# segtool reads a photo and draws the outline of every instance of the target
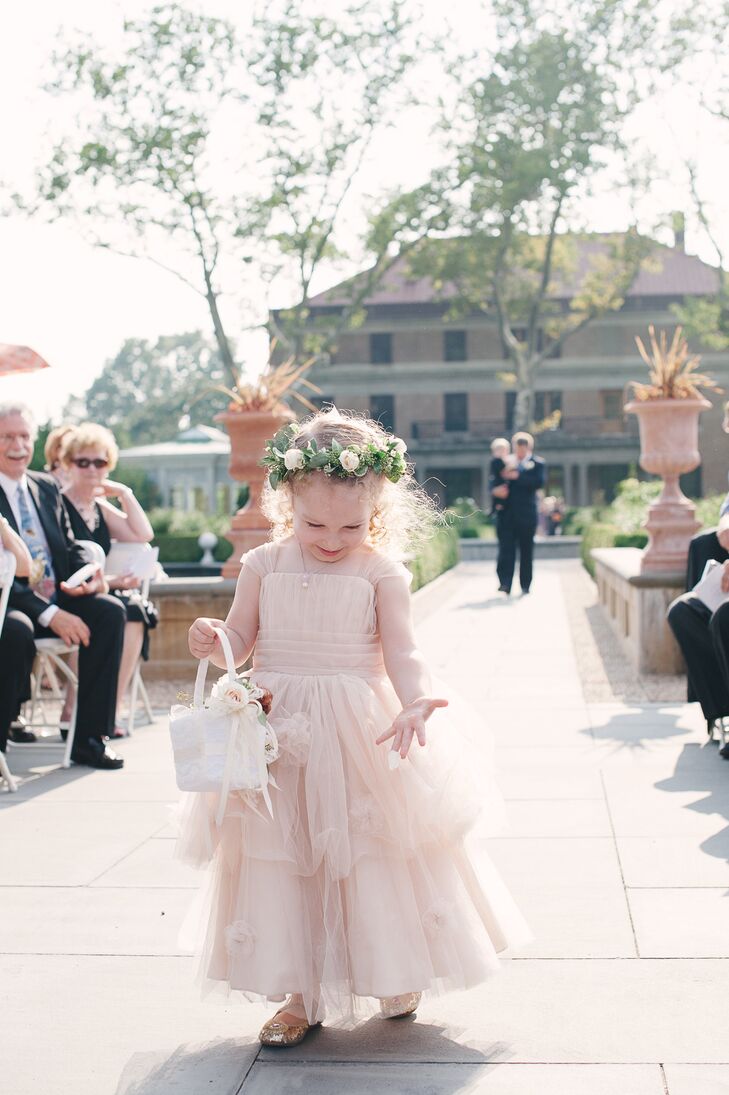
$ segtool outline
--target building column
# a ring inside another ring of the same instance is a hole
[[[578,506],[586,506],[589,504],[588,489],[588,465],[584,463],[577,464],[578,476]]]

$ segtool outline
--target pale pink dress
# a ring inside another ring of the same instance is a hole
[[[203,975],[252,996],[278,1001],[293,992],[302,992],[309,1020],[333,1015],[349,1017],[368,1008],[364,1000],[423,990],[443,991],[474,986],[499,966],[496,953],[528,942],[530,931],[480,844],[474,856],[464,849],[464,837],[484,813],[491,822],[499,815],[499,801],[485,749],[474,755],[481,733],[470,708],[459,714],[457,702],[428,722],[429,745],[412,745],[409,758],[393,772],[388,765],[389,744],[376,746],[375,740],[402,708],[386,673],[377,629],[376,594],[380,582],[408,582],[411,577],[404,566],[367,547],[305,578],[297,542],[290,540],[253,549],[243,560],[261,579],[259,626],[252,676],[274,694],[271,719],[279,738],[281,756],[270,768],[278,788],[271,788],[273,820],[255,794],[231,794],[221,828],[214,826],[215,795],[188,795],[177,852],[190,863],[213,861],[203,948]]]

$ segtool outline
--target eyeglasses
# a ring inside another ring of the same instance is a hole
[[[104,458],[99,458],[91,459],[83,457],[81,458],[74,458],[71,462],[77,467],[83,469],[87,469],[92,466],[99,470],[108,466],[109,464],[109,460]]]

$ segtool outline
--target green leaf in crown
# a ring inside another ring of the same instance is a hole
[[[266,442],[265,453],[259,464],[269,470],[269,485],[274,489],[293,477],[320,469],[325,475],[343,479],[364,477],[370,470],[394,483],[398,482],[406,470],[405,454],[407,447],[400,438],[389,437],[382,448],[372,441],[360,446],[352,444],[344,446],[335,438],[329,448],[320,448],[315,439],[310,439],[304,447],[293,444],[300,431],[300,426],[294,422],[281,428],[272,439]]]

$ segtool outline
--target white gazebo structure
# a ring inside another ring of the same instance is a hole
[[[196,425],[178,434],[176,440],[124,449],[120,453],[120,463],[127,468],[142,471],[156,484],[161,496],[161,505],[182,511],[227,514],[234,512],[239,485],[229,475],[230,442],[227,434],[219,429],[203,425]]]

